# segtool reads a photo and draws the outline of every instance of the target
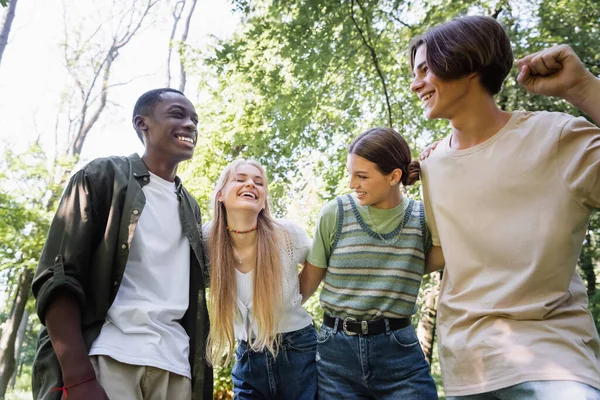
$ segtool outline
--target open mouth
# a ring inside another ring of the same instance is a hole
[[[175,136],[179,141],[188,143],[192,145],[194,145],[194,139],[188,136],[179,135],[175,135]]]
[[[429,100],[432,96],[433,98],[434,92],[430,92],[426,94],[421,97],[421,100],[425,102]]]
[[[245,191],[247,192],[242,192],[240,195],[240,197],[246,198],[254,200],[257,200],[257,195],[251,192],[249,192]]]

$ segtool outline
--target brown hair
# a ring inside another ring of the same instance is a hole
[[[229,363],[234,352],[235,339],[234,334],[234,319],[239,315],[236,303],[237,297],[237,283],[235,271],[236,262],[234,258],[233,245],[227,229],[226,210],[225,205],[218,201],[218,195],[236,172],[238,166],[248,164],[257,168],[263,176],[266,196],[268,183],[264,168],[256,161],[240,159],[232,162],[223,170],[215,188],[213,196],[214,217],[210,228],[208,244],[208,253],[210,257],[210,275],[209,314],[211,325],[207,347],[207,361],[213,365]],[[252,283],[253,315],[258,328],[256,338],[249,332],[248,341],[253,351],[269,350],[274,355],[277,351],[279,337],[277,333],[282,301],[282,276],[280,254],[281,249],[277,232],[280,228],[270,213],[268,202],[265,202],[265,208],[259,212],[257,219],[257,239],[256,260]],[[250,328],[254,321],[250,321]]]
[[[426,60],[428,68],[437,76],[444,79],[457,79],[473,72],[478,73],[482,84],[492,95],[498,93],[513,64],[513,55],[509,37],[501,25],[494,18],[481,16],[468,16],[459,18],[433,28],[411,42],[409,51],[411,70],[414,70],[414,61],[417,50],[421,45],[425,44],[427,48]]]
[[[420,166],[419,162],[415,160],[411,160],[411,154],[410,149],[405,139],[397,132],[393,129],[384,127],[376,127],[368,130],[359,135],[350,145],[348,149],[348,153],[356,155],[376,164],[380,172],[385,175],[392,173],[396,169],[400,169],[402,173],[401,181],[404,186],[408,186],[414,184],[420,177]]]

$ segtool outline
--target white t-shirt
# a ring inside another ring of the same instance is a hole
[[[98,337],[91,346],[90,355],[105,355],[127,364],[155,367],[191,378],[189,356],[189,338],[179,321],[184,315],[189,306],[190,254],[190,245],[182,230],[179,214],[179,204],[175,185],[151,173],[150,182],[142,188],[147,201],[139,219],[132,241],[129,255],[121,284],[114,302],[108,311],[106,321]]]
[[[280,254],[283,271],[282,282],[283,306],[277,332],[282,333],[291,332],[306,327],[312,323],[312,318],[302,306],[302,297],[299,290],[298,265],[304,263],[311,245],[310,239],[304,230],[291,221],[276,220],[281,227],[279,240],[282,246]],[[253,271],[244,274],[236,270],[237,286],[237,302],[240,318],[234,320],[235,339],[247,341],[250,323],[254,324],[252,332],[256,334],[258,330],[256,323],[253,319],[252,310],[252,293]],[[206,223],[203,228],[205,240],[207,239],[210,223]]]
[[[449,145],[450,137],[445,138],[422,165],[425,206],[433,243],[442,246],[446,262],[441,288],[438,313],[439,353],[446,395],[461,396],[491,391],[528,381],[541,380],[574,380],[600,388],[600,341],[591,315],[587,308],[587,292],[576,266],[592,209],[600,207],[600,129],[582,118],[576,118],[560,113],[536,112],[515,112],[504,128],[485,142],[464,150],[454,150]]]

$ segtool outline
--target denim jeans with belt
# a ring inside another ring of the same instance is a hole
[[[317,391],[317,375],[315,362],[316,346],[316,331],[313,324],[296,331],[281,334],[279,350],[275,358],[269,351],[255,352],[249,349],[248,343],[244,341],[239,343],[236,352],[236,361],[232,373],[235,399],[243,400],[250,399],[315,400]]]
[[[429,365],[426,361],[412,325],[396,330],[387,329],[384,333],[365,335],[349,335],[343,332],[338,319],[333,329],[323,325],[318,333],[317,345],[318,399],[356,399],[423,400],[438,399],[436,387],[430,373]]]

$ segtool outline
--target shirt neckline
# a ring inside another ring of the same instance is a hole
[[[450,148],[450,144],[453,134],[450,134],[445,141],[445,147],[447,152],[449,156],[459,157],[468,155],[479,151],[484,149],[488,147],[494,143],[502,137],[507,132],[513,128],[521,117],[522,113],[518,111],[513,111],[511,117],[507,122],[499,131],[489,138],[482,142],[474,146],[464,149],[459,150]]]

